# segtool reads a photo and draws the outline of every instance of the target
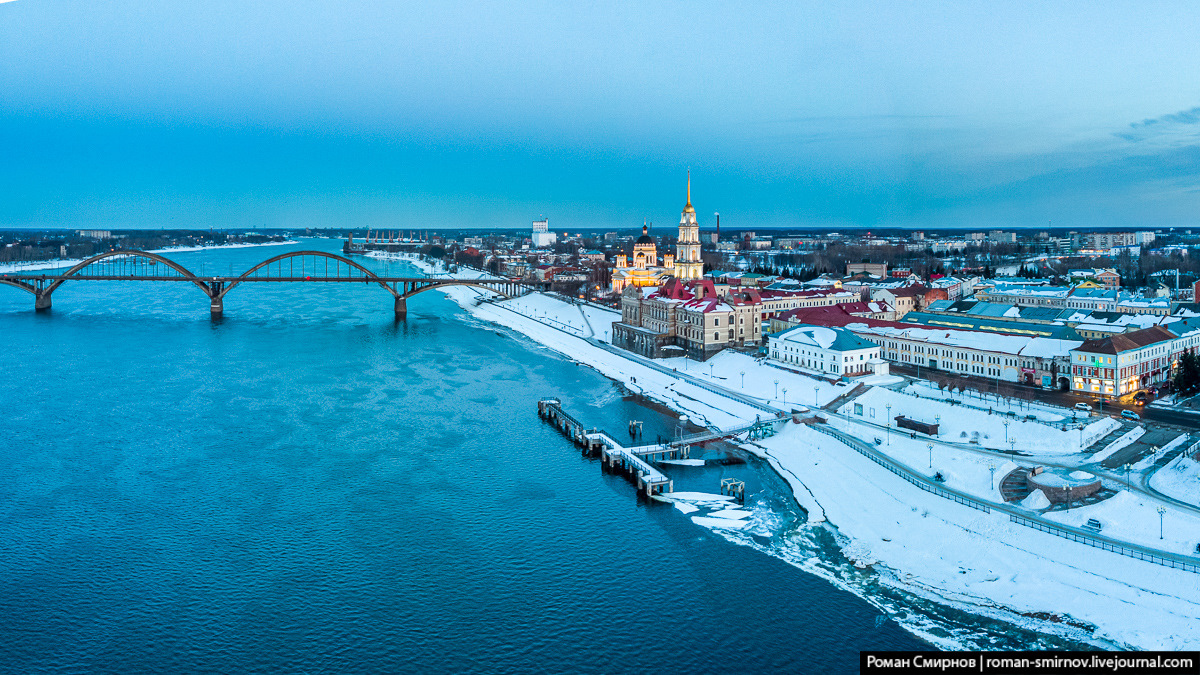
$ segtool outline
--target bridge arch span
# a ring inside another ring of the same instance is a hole
[[[84,269],[105,259],[116,257],[127,257],[142,258],[161,263],[174,270],[203,290],[206,295],[212,295],[207,285],[189,270],[171,259],[153,253],[135,250],[116,250],[97,255],[82,261],[61,274],[59,279],[44,289],[40,294],[48,296],[61,285]]]
[[[449,286],[466,286],[489,291],[507,298],[515,297],[512,291],[518,283],[504,279],[492,281],[489,286],[485,280],[465,280],[430,278],[428,283],[420,282],[412,284],[401,294],[396,297],[395,304],[395,313],[398,318],[406,318],[407,310],[407,299],[424,292]]]
[[[430,278],[430,283],[418,286],[399,295],[400,299],[407,299],[421,293],[449,286],[466,286],[489,291],[509,298],[513,297],[513,293],[509,292],[500,287],[511,283],[515,285],[518,282],[510,282],[504,279],[493,280],[489,286],[485,280],[463,280]]]
[[[36,296],[38,293],[36,287],[26,283],[15,280],[5,278],[0,275],[0,285],[6,285],[18,288],[26,291]]]
[[[272,264],[291,258],[304,257],[316,257],[330,259],[346,265],[363,273],[363,283],[375,283],[394,296],[399,297],[399,293],[380,278],[375,273],[354,261],[345,257],[328,252],[307,250],[309,251],[294,251],[275,256],[256,265],[240,275],[238,279],[231,282],[214,297],[215,301],[223,300],[224,296],[243,282],[242,280],[253,275],[257,271],[267,267]]]

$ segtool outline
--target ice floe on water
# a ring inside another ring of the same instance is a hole
[[[705,466],[705,461],[701,459],[667,459],[663,460],[659,460],[655,463],[680,466]]]
[[[711,512],[709,515],[713,517],[737,520],[749,517],[753,514],[749,511],[733,508]]]
[[[727,518],[719,517],[697,516],[691,516],[692,521],[699,525],[710,528],[727,528],[742,529],[748,526],[750,523],[740,520],[734,520]]]

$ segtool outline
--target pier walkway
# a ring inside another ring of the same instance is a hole
[[[673,481],[653,465],[652,461],[687,458],[691,445],[736,436],[743,433],[765,436],[774,433],[773,425],[790,418],[778,416],[725,430],[711,429],[660,444],[626,447],[604,431],[588,428],[564,410],[559,399],[549,398],[538,401],[538,414],[544,420],[554,425],[588,456],[599,456],[606,470],[623,472],[637,485],[638,493],[648,496],[673,492]]]

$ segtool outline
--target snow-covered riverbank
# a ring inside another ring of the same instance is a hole
[[[1048,627],[1033,617],[1044,614],[1096,626],[1092,638],[1138,649],[1195,649],[1200,646],[1200,578],[1195,575],[1098,550],[1009,522],[1007,514],[976,511],[916,488],[835,439],[801,425],[789,425],[784,432],[760,444],[803,481],[836,529],[847,555],[876,567],[887,584],[955,606],[1040,630]]]
[[[810,527],[828,527],[849,559],[874,568],[881,583],[938,603],[1046,633],[1067,633],[1079,639],[1144,649],[1194,649],[1200,646],[1200,576],[1105,552],[1011,523],[1006,514],[979,512],[915,488],[838,441],[801,425],[788,424],[778,436],[747,446],[762,457],[789,483],[798,501],[810,515]],[[652,398],[705,423],[726,426],[751,418],[762,411],[717,395],[684,380],[596,346],[585,338],[603,339],[605,329],[596,322],[617,320],[618,313],[577,306],[543,294],[505,302],[478,302],[487,292],[458,286],[443,291],[476,318],[509,327]],[[773,391],[777,378],[793,392],[827,403],[839,388],[763,364],[748,356],[727,351],[711,364],[688,364],[688,374],[781,406],[783,397]],[[990,491],[994,478],[984,459],[956,462],[934,457],[955,481]],[[754,545],[737,527],[703,518],[694,521],[735,542]],[[869,599],[870,589],[846,584],[835,575],[810,565],[801,566]],[[937,644],[952,648],[956,641],[902,623]],[[1037,434],[1052,430],[1031,422],[1028,442],[1038,444]],[[1070,437],[1052,442],[1058,452],[1068,452]],[[946,416],[969,414],[960,406]],[[918,461],[924,445],[910,449]],[[923,399],[922,406],[947,405]],[[910,448],[894,447],[902,455]],[[1014,465],[1002,465],[1001,475]]]
[[[0,263],[0,273],[22,273],[41,270],[70,268],[86,259],[84,258],[76,259],[60,259],[44,261]],[[145,252],[163,254],[202,251],[222,249],[247,248],[296,244],[296,241],[289,240],[280,242],[246,243],[225,244],[210,246],[180,246],[155,249]]]

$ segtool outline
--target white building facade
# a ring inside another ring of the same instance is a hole
[[[775,361],[828,375],[850,377],[870,374],[873,370],[873,362],[879,359],[880,347],[844,328],[800,325],[768,337],[768,355]]]

